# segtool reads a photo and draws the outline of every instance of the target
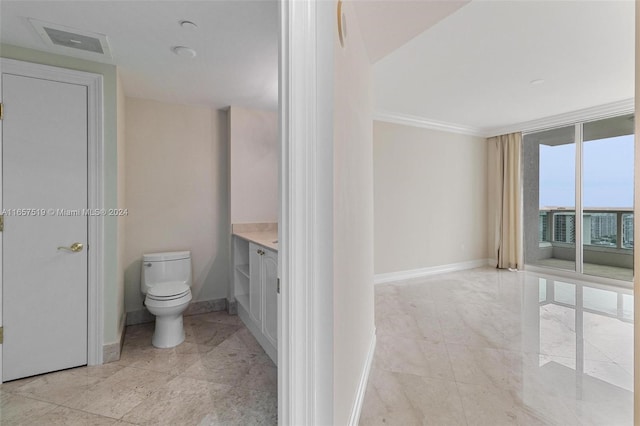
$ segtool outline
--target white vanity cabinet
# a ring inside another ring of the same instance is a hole
[[[263,327],[263,332],[265,336],[273,346],[277,348],[277,305],[278,281],[277,274],[278,264],[277,253],[270,250],[265,250],[262,259],[262,275],[264,296],[263,297],[264,304]]]
[[[234,235],[234,295],[237,302],[237,310],[239,316],[273,361],[277,364],[277,288],[278,282],[277,273],[278,263],[277,252],[258,244],[246,240]]]
[[[262,258],[264,251],[261,247],[253,243],[249,243],[249,264],[250,276],[249,287],[250,291],[249,296],[249,311],[251,318],[260,329],[262,329],[263,284],[264,286]]]

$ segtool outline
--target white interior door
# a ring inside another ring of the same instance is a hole
[[[87,208],[87,90],[85,86],[8,74],[2,74],[2,101],[6,110],[2,126],[2,206],[6,215],[2,243],[2,308],[4,335],[2,350],[2,377],[4,381],[87,364],[87,217],[82,210]],[[69,247],[74,243],[83,244],[82,250],[74,252],[60,247]],[[30,211],[20,209],[40,209]]]

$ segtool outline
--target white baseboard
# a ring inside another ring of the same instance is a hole
[[[184,313],[183,316],[195,315],[219,311],[227,310],[227,298],[221,298],[219,299],[214,299],[202,301],[192,301],[187,309]],[[155,322],[155,317],[145,308],[127,312],[127,320],[126,325],[136,325],[146,323]]]
[[[355,400],[349,422],[349,426],[357,426],[359,422],[362,407],[367,387],[368,380],[374,356],[376,344],[376,331],[374,327],[371,337],[370,346],[362,373]]]
[[[483,267],[488,265],[495,266],[495,261],[491,259],[479,259],[475,260],[436,266],[410,270],[379,274],[374,275],[374,284],[378,284],[424,277],[449,272],[459,271]]]
[[[103,345],[103,363],[105,364],[117,361],[120,359],[120,342],[116,342],[112,343]]]
[[[108,344],[103,344],[103,362],[104,364],[117,361],[120,359],[122,347],[124,342],[126,322],[127,313],[125,311],[122,316],[119,324],[118,337],[118,341]]]

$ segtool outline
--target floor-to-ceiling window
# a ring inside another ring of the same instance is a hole
[[[601,277],[631,282],[633,276],[633,172],[633,160],[634,140],[632,115],[624,115],[526,134],[523,139],[525,264],[565,270]]]

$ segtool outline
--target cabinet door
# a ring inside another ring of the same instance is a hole
[[[251,243],[249,246],[250,285],[249,292],[250,290],[249,298],[250,314],[253,320],[260,327],[262,323],[262,282],[261,278],[262,274],[262,257],[263,249],[258,245]]]
[[[264,308],[265,312],[263,332],[272,345],[277,347],[277,273],[278,267],[277,254],[269,250],[265,250],[265,255],[263,256],[264,284],[263,288],[265,305]]]

